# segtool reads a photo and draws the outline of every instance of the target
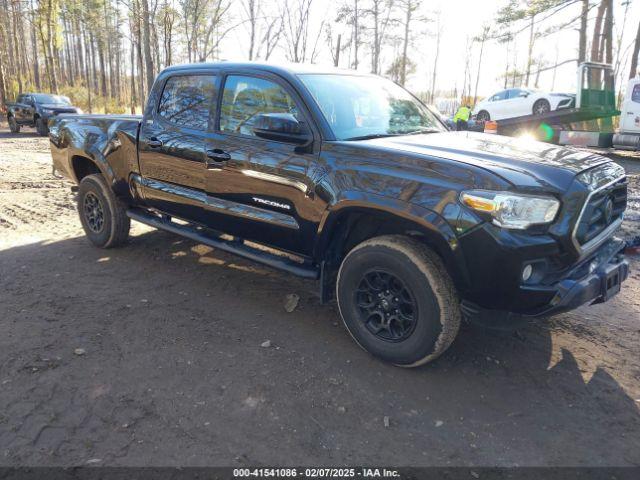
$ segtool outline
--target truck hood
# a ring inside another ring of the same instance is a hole
[[[531,140],[473,132],[445,132],[417,135],[410,135],[367,140],[362,142],[376,147],[416,154],[421,157],[446,159],[471,165],[488,170],[500,176],[517,187],[563,191],[567,189],[577,173],[610,161],[606,158],[599,155]]]
[[[53,104],[40,104],[41,109],[42,108],[49,109],[59,111],[70,111],[68,112],[74,111],[78,108],[76,107],[71,105]]]

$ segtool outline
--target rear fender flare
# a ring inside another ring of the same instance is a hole
[[[109,185],[113,186],[115,176],[112,168],[105,157],[100,151],[95,148],[93,148],[86,150],[81,149],[74,146],[69,146],[69,163],[73,169],[73,159],[77,157],[81,157],[90,161],[94,164],[105,178]],[[76,177],[76,173],[74,169],[74,179],[78,184],[80,180]]]

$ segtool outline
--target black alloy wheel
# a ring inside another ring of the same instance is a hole
[[[377,337],[383,340],[391,342],[399,342],[404,340],[412,334],[415,328],[417,315],[417,303],[412,293],[402,281],[394,275],[382,270],[374,269],[365,273],[355,293],[355,301],[360,312],[360,319],[368,330]]]
[[[104,209],[100,200],[93,192],[87,192],[84,198],[83,209],[87,225],[92,232],[96,233],[100,233],[104,226]]]

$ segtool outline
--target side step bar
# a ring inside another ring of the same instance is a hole
[[[240,241],[225,240],[212,231],[203,229],[190,225],[183,225],[175,223],[168,219],[137,209],[130,209],[126,212],[128,217],[139,222],[153,227],[171,232],[212,247],[282,270],[301,277],[313,279],[319,278],[319,268],[310,265],[296,262],[287,258],[266,252],[249,246]]]

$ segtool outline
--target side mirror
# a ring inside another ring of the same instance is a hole
[[[518,95],[521,97],[525,98],[529,96],[530,95],[529,92],[522,92]]]
[[[304,124],[298,121],[292,114],[286,113],[265,113],[257,116],[253,126],[253,131],[256,136],[265,139],[301,145],[308,143],[312,138],[311,134]]]

